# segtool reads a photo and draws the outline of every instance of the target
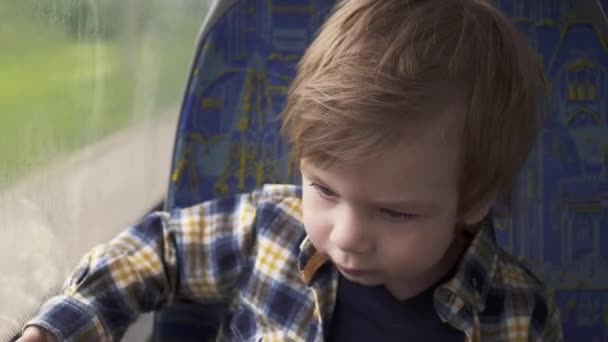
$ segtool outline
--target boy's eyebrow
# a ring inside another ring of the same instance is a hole
[[[311,172],[307,176],[311,181],[315,183],[319,183],[319,185],[321,185],[327,188],[332,191],[335,191],[332,186],[331,186],[317,175],[313,173],[310,171],[307,172]]]
[[[325,185],[326,183],[321,178],[318,174],[318,172],[314,166],[309,166],[308,163],[301,163],[300,167],[300,171],[307,174],[307,176],[306,177],[313,181],[322,183]]]
[[[424,213],[436,210],[439,206],[435,203],[426,201],[407,199],[385,199],[381,200],[365,200],[366,204],[377,207],[386,208],[392,208],[396,210],[400,208],[403,209],[412,210]],[[301,165],[300,170],[308,173],[307,177],[312,181],[328,188],[330,191],[336,191],[326,182],[315,172],[314,168],[307,167],[306,165]]]
[[[401,208],[425,213],[435,211],[438,207],[435,203],[417,200],[403,199],[397,200],[387,200],[373,201],[369,202],[371,205],[384,208],[390,208],[397,209]]]

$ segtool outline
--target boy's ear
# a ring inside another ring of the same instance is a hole
[[[472,226],[477,224],[481,222],[488,214],[492,208],[495,202],[495,197],[485,201],[480,202],[465,213],[461,216],[459,221],[466,226]]]

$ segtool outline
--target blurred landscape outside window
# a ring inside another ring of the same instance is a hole
[[[168,182],[168,174],[176,123],[199,28],[208,10],[208,0],[2,0],[0,4],[0,320],[0,341],[36,309],[44,297],[55,291],[85,251],[113,236],[161,201]]]

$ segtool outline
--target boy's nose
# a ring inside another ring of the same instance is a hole
[[[373,248],[373,242],[370,232],[366,230],[365,224],[358,220],[348,219],[342,219],[335,224],[330,234],[329,239],[331,243],[345,253],[352,254],[365,254],[370,252]]]

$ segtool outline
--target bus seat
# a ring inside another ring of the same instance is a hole
[[[561,312],[566,341],[608,341],[608,51],[608,25],[604,11],[607,1],[585,0],[498,0],[498,4],[515,22],[535,46],[543,60],[547,79],[551,91],[550,114],[541,133],[537,145],[521,175],[515,195],[515,209],[510,217],[498,220],[495,224],[499,241],[503,247],[523,259],[553,290]]]
[[[212,3],[210,12],[202,28],[179,120],[169,189],[165,205],[166,209],[186,207],[215,197],[250,191],[265,183],[299,183],[299,173],[289,159],[288,150],[280,135],[277,117],[284,105],[287,88],[295,74],[296,65],[305,48],[309,45],[328,12],[334,4],[333,0],[217,0]],[[223,307],[221,303],[203,306],[192,303],[178,303],[156,314],[154,326],[154,341],[208,341],[215,335]]]
[[[608,235],[608,38],[601,3],[593,0],[494,0],[496,4],[509,15],[537,49],[544,63],[551,92],[551,112],[536,147],[522,172],[515,192],[516,204],[511,215],[498,217],[495,222],[499,243],[527,263],[553,290],[561,311],[566,340],[608,340]],[[294,75],[296,63],[325,17],[333,2],[329,0],[216,0],[202,30],[183,103],[175,145],[171,179],[165,209],[188,206],[212,198],[250,190],[266,182],[298,183],[298,173],[279,134],[279,124],[275,119],[284,104],[287,86]],[[223,307],[221,303],[205,306],[192,303],[178,303],[155,315],[154,339],[161,341],[199,341],[212,339],[216,332]]]

